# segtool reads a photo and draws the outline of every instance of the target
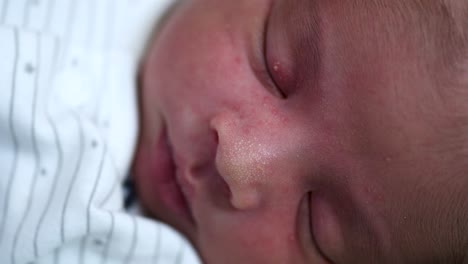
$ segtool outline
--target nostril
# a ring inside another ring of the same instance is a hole
[[[267,172],[267,160],[265,160],[262,150],[264,149],[263,145],[242,132],[245,125],[239,124],[237,116],[228,114],[220,115],[212,121],[212,128],[216,131],[215,136],[217,144],[215,159],[215,167],[220,179],[224,182],[228,189],[230,206],[237,210],[251,210],[260,206],[261,200],[259,189],[265,179]]]
[[[214,129],[212,133],[213,135],[213,140],[216,145],[216,147],[219,143],[219,136],[217,131],[215,130]]]
[[[236,190],[234,187],[232,190],[231,188],[231,198],[230,200],[232,205],[235,209],[242,210],[251,210],[257,208],[260,204],[260,198],[257,192],[253,191],[240,190]]]
[[[224,149],[226,145],[219,147],[216,156],[216,169],[219,175],[219,178],[223,180],[228,190],[230,202],[231,206],[238,210],[251,210],[257,208],[260,204],[260,196],[258,192],[258,179],[262,178],[262,174],[256,165],[254,160],[246,156],[242,160],[236,155],[230,155],[229,152]]]

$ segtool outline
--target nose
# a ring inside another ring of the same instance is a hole
[[[228,111],[218,115],[212,121],[211,125],[218,135],[218,146],[216,154],[216,166],[219,173],[227,184],[231,192],[230,202],[233,207],[239,210],[252,210],[259,207],[267,194],[268,187],[272,185],[277,179],[279,171],[274,171],[286,161],[291,152],[286,150],[282,139],[282,133],[285,129],[272,119],[270,115],[256,111],[251,112],[247,114],[243,114],[233,111]]]

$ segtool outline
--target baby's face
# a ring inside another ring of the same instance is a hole
[[[143,75],[141,92],[142,114],[142,134],[135,165],[137,184],[143,203],[151,214],[171,224],[188,236],[208,264],[335,263],[446,263],[456,261],[465,241],[458,233],[461,207],[465,206],[466,181],[454,173],[449,136],[451,125],[433,77],[436,71],[421,47],[417,28],[411,29],[412,21],[398,28],[398,9],[402,6],[393,0],[379,6],[378,1],[244,0],[194,0],[181,3],[152,46]]]

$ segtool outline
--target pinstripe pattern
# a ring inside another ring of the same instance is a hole
[[[0,228],[0,246],[3,241],[6,222],[8,221],[9,213],[11,192],[12,188],[11,188],[17,168],[18,162],[18,141],[14,127],[14,122],[13,118],[14,112],[14,105],[16,98],[16,79],[17,71],[19,56],[19,42],[18,31],[14,29],[14,41],[15,45],[14,56],[14,63],[12,75],[11,94],[9,114],[9,127],[12,139],[13,147],[14,147],[13,152],[14,157],[12,163],[13,164],[7,183],[6,192],[5,196],[3,200],[4,201],[2,215],[0,219],[1,223]]]
[[[45,20],[44,27],[43,27],[46,32],[50,32],[51,30],[52,13],[53,7],[55,4],[55,0],[48,0],[48,4],[46,9],[47,11],[45,16]]]
[[[131,93],[121,91],[136,91],[132,85],[139,55],[132,41],[140,38],[135,32],[151,21],[152,9],[156,7],[161,11],[166,0],[87,0],[82,7],[77,0],[26,0],[22,1],[0,0],[0,43],[13,44],[6,50],[0,50],[0,56],[7,53],[13,63],[0,73],[8,75],[10,98],[0,98],[0,108],[8,112],[0,113],[0,127],[5,127],[7,133],[0,133],[0,142],[11,142],[7,148],[0,146],[0,171],[5,171],[5,177],[0,177],[0,188],[6,192],[0,194],[0,264],[44,263],[69,264],[123,263],[196,264],[195,255],[189,262],[190,247],[172,229],[124,211],[121,189],[129,167],[137,133],[132,120],[120,118],[119,111],[136,112]],[[124,29],[122,21],[135,26]],[[120,105],[111,104],[116,97]],[[22,36],[32,36],[33,42]],[[122,131],[121,124],[130,132]],[[76,59],[80,64],[69,63]],[[107,129],[101,129],[105,121]]]
[[[94,23],[95,21],[95,15],[96,11],[93,4],[94,2],[94,0],[88,0],[87,3],[87,7],[88,5],[87,11],[89,15],[87,30],[86,35],[86,46],[87,48],[91,48],[92,36]]]
[[[104,264],[107,263],[109,257],[110,245],[111,244],[110,241],[112,241],[114,234],[115,222],[115,218],[113,214],[114,213],[108,212],[109,217],[110,215],[111,221],[111,226],[107,236],[107,240],[108,242],[106,247],[103,253],[102,258],[102,262],[100,263]]]
[[[67,13],[65,25],[66,25],[63,33],[64,39],[64,48],[62,56],[71,52],[70,51],[71,38],[73,35],[73,25],[75,21],[76,2],[78,1],[74,0],[68,0],[69,5],[68,5],[67,9]],[[65,60],[61,60],[62,64],[61,63],[60,67],[65,67],[64,62],[65,64]],[[51,26],[51,21],[48,21],[49,30]],[[59,0],[49,0],[52,1],[61,1]],[[52,9],[50,12],[52,13]],[[64,1],[66,0],[61,0]]]
[[[105,197],[99,204],[100,207],[102,207],[106,205],[110,199],[111,197],[117,189],[117,186],[118,188],[120,182],[116,179],[113,182],[112,186],[108,193],[107,193]]]
[[[87,237],[86,237],[82,239],[80,243],[79,251],[79,255],[78,262],[80,264],[84,264],[84,255],[85,251],[84,250],[87,239]]]
[[[19,237],[24,225],[25,221],[28,216],[31,209],[33,198],[33,194],[35,190],[37,182],[37,178],[39,174],[39,167],[41,159],[37,144],[36,126],[38,109],[37,108],[38,82],[40,72],[39,63],[41,44],[40,39],[36,33],[36,52],[34,85],[33,105],[31,109],[32,120],[31,131],[31,136],[33,144],[34,157],[35,161],[35,168],[32,177],[33,178],[29,190],[27,194],[28,198],[26,209],[20,222],[19,226],[16,231],[13,244],[13,249],[11,253],[11,262],[16,264],[16,260],[15,256],[17,249],[17,245]]]
[[[94,199],[98,185],[100,181],[102,174],[103,167],[104,167],[107,150],[106,146],[104,146],[102,155],[97,175],[96,179],[94,183],[93,189],[88,202],[87,211],[87,217],[86,226],[87,234],[91,234],[91,210],[92,202]]]
[[[69,5],[67,15],[68,20],[66,23],[66,29],[65,33],[68,34],[68,37],[71,35],[74,22],[75,22],[76,12],[75,13],[77,3],[78,1],[69,0]],[[66,38],[68,39],[70,38]]]
[[[31,0],[27,0],[25,3],[25,6],[23,10],[23,26],[26,27],[29,25],[29,14],[31,6]]]
[[[84,136],[82,124],[79,115],[73,112],[72,115],[76,122],[78,126],[79,136],[79,144],[78,157],[73,174],[72,180],[67,189],[66,197],[65,198],[65,202],[62,209],[61,218],[61,240],[63,244],[66,239],[65,228],[66,222],[66,213],[69,208],[70,199],[73,188],[77,179],[80,168],[82,163],[84,151]]]
[[[183,260],[184,254],[184,249],[185,243],[181,243],[180,248],[178,251],[176,258],[174,263],[177,264],[181,264]]]
[[[59,256],[60,258],[59,253],[59,251],[57,250],[55,250],[53,254],[54,254],[54,262],[52,263],[57,264],[59,263]]]
[[[130,264],[133,258],[134,258],[134,254],[138,236],[138,222],[137,224],[136,219],[133,215],[131,218],[132,221],[133,233],[130,249],[124,261],[125,264]]]
[[[113,23],[115,15],[115,8],[116,4],[111,2],[112,1],[107,0],[107,10],[105,17],[105,31],[104,35],[106,36],[103,45],[103,49],[106,50],[108,49],[111,43],[111,34],[113,27]],[[103,65],[102,71],[103,71],[102,85],[100,86],[105,87],[109,86],[108,85],[109,75],[109,68]],[[111,57],[108,55],[104,58],[109,61]],[[102,93],[100,93],[99,96],[102,96]]]
[[[161,226],[156,226],[156,239],[155,249],[153,257],[153,261],[154,263],[158,263],[159,255],[160,255],[161,245]]]
[[[0,18],[2,20],[0,20],[2,24],[5,22],[6,14],[7,14],[7,10],[9,6],[9,0],[4,0],[3,3],[2,8],[2,12]]]
[[[35,258],[39,257],[39,233],[44,223],[45,218],[50,209],[53,197],[56,192],[58,180],[58,178],[63,167],[63,148],[58,135],[58,131],[57,127],[52,118],[46,109],[46,116],[49,125],[52,129],[54,138],[53,142],[56,147],[56,150],[58,154],[53,180],[52,191],[48,195],[46,205],[42,212],[36,228],[34,234],[34,254]],[[53,49],[54,51],[53,64],[52,69],[55,69],[57,62],[58,51],[60,47],[59,41],[55,37]],[[48,78],[51,80],[52,76]]]

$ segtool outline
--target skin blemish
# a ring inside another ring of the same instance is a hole
[[[234,59],[235,66],[236,64],[237,66],[241,65],[242,62],[240,57],[238,56],[237,55]]]
[[[277,79],[281,81],[284,81],[285,79],[285,74],[286,76],[285,70],[281,62],[277,60],[275,60],[272,65],[272,71],[274,72],[274,76],[276,80]]]
[[[278,72],[280,68],[280,63],[279,62],[275,62],[273,66],[273,71]]]
[[[383,196],[376,190],[368,186],[364,188],[365,192],[367,195],[369,199],[368,201],[371,202],[383,202]]]

